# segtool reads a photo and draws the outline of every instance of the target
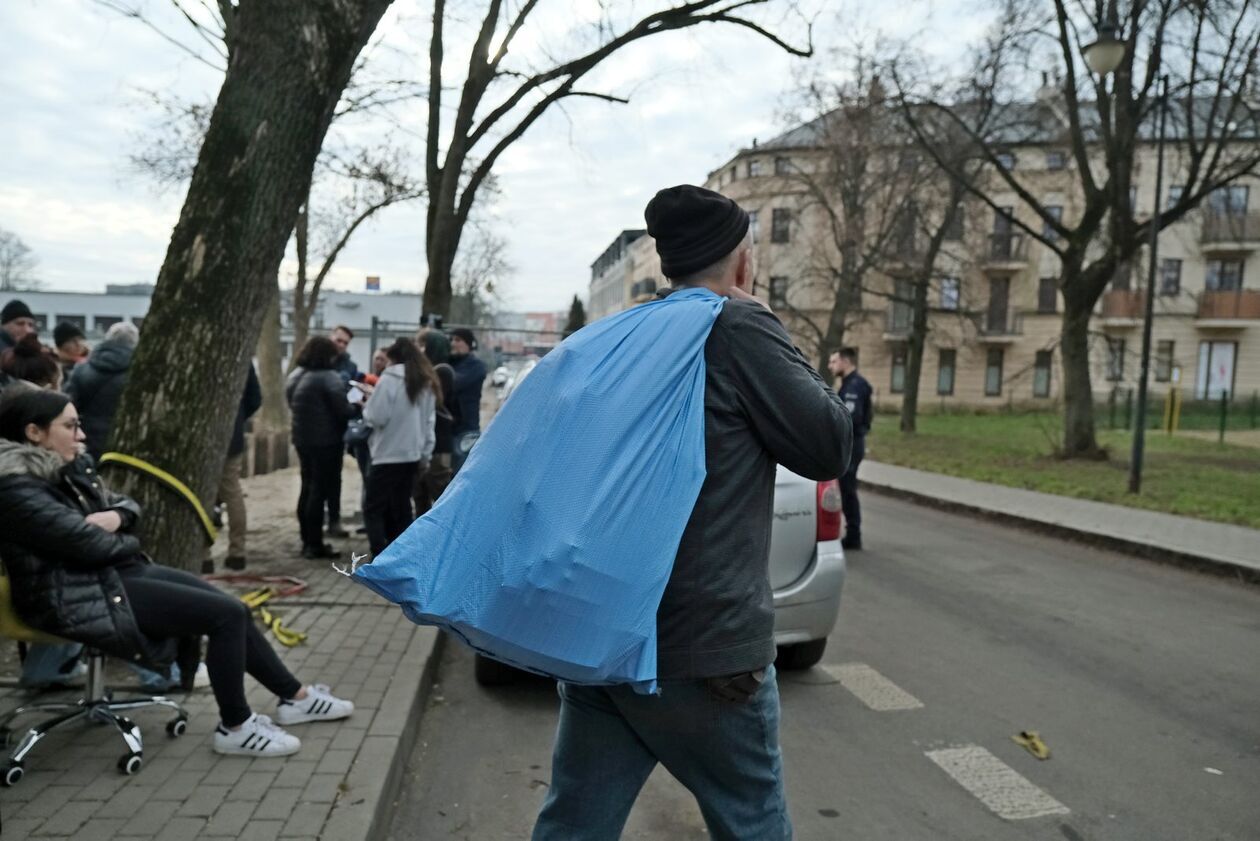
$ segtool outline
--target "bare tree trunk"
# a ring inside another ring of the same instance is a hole
[[[428,264],[428,275],[422,302],[423,310],[422,315],[439,314],[445,318],[449,316],[453,292],[453,270],[463,226],[455,210],[445,210],[431,205],[427,252]]]
[[[308,191],[316,157],[354,62],[391,0],[308,0],[302,3],[247,3],[236,6],[230,30],[228,67],[180,216],[163,264],[113,432],[111,448],[149,462],[181,479],[202,501],[211,501],[224,459],[241,391],[298,209]],[[204,556],[203,530],[192,508],[182,498],[146,475],[117,468],[112,477],[120,489],[137,499],[145,511],[142,526],[146,550],[166,564],[191,568]]]
[[[912,433],[916,432],[918,401],[922,367],[928,329],[928,295],[930,282],[929,275],[916,280],[913,288],[912,317],[911,329],[907,338],[907,361],[902,404],[900,414],[900,430],[904,433]]]
[[[1070,458],[1097,457],[1102,454],[1096,439],[1089,353],[1089,325],[1094,304],[1088,295],[1070,294],[1064,289],[1065,306],[1061,329],[1060,347],[1062,360],[1064,412],[1064,423],[1062,456]]]
[[[281,432],[289,427],[289,414],[284,395],[284,372],[282,355],[279,301],[281,292],[277,281],[264,317],[256,353],[258,360],[260,384],[263,396],[263,404],[257,417],[260,430],[267,433]]]

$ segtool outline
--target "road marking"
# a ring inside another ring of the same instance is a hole
[[[1069,809],[982,747],[974,745],[930,751],[925,754],[952,778],[1000,817],[1010,820],[1021,820],[1049,815],[1070,813]]]
[[[871,667],[862,663],[850,663],[837,666],[825,666],[825,670],[832,675],[849,691],[870,708],[877,711],[887,711],[917,709],[924,707],[923,703],[888,679]]]

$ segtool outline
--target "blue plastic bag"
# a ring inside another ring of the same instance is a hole
[[[368,565],[357,568],[352,577],[401,607],[413,622],[445,627],[477,650],[514,666],[580,684],[633,684],[640,693],[656,691],[656,614],[683,532],[705,477],[704,424],[705,342],[726,299],[706,290],[691,288],[598,321],[575,334],[542,359],[501,408],[438,503]]]

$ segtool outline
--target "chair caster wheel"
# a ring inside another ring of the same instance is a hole
[[[126,775],[133,775],[139,771],[142,765],[142,754],[138,753],[130,753],[121,757],[118,761],[117,766],[120,772]]]
[[[187,730],[187,719],[181,716],[169,721],[166,725],[166,733],[172,738],[177,738],[183,736]]]
[[[24,767],[19,763],[10,763],[5,771],[2,782],[5,787],[11,787],[16,785],[21,780],[24,775]]]

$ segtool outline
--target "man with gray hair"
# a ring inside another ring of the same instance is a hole
[[[119,322],[108,328],[104,340],[92,353],[86,362],[75,367],[64,390],[77,407],[85,436],[87,452],[95,459],[99,459],[105,448],[121,396],[127,380],[128,371],[140,334],[135,325],[128,322]]]

